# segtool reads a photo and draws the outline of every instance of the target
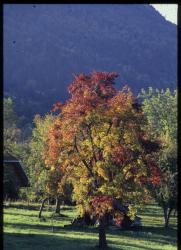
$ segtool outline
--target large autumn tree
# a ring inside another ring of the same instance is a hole
[[[97,216],[99,220],[99,247],[104,249],[107,245],[105,230],[107,212],[114,214],[121,221],[122,215],[116,207],[116,202],[124,204],[130,204],[130,211],[134,205],[142,202],[147,196],[147,191],[144,187],[144,183],[151,182],[155,185],[159,184],[160,179],[156,164],[153,159],[153,152],[159,148],[158,143],[150,141],[149,134],[145,133],[142,129],[145,123],[144,116],[131,91],[128,87],[124,87],[120,92],[114,88],[116,73],[94,72],[89,75],[80,74],[76,76],[69,88],[70,98],[64,105],[59,103],[54,106],[54,110],[60,109],[60,113],[57,117],[49,130],[48,147],[46,154],[46,163],[53,168],[58,168],[66,179],[70,179],[73,184],[73,195],[79,210],[83,213],[87,211]]]
[[[165,227],[169,227],[169,221],[170,215],[173,210],[177,208],[177,179],[178,175],[177,168],[177,89],[172,93],[169,89],[161,90],[149,88],[148,91],[142,90],[140,96],[143,100],[142,108],[148,121],[147,125],[145,128],[146,131],[149,131],[153,139],[159,138],[162,142],[162,148],[157,156],[156,161],[158,166],[162,172],[162,178],[160,183],[156,188],[151,185],[150,184],[149,188],[153,196],[156,200],[163,210]]]

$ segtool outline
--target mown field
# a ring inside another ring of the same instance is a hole
[[[4,208],[4,249],[7,250],[77,250],[96,249],[96,245],[98,245],[98,236],[96,228],[90,228],[72,229],[64,227],[64,225],[68,225],[76,216],[76,212],[74,207],[63,206],[61,213],[65,216],[52,219],[52,212],[45,208],[43,215],[46,221],[41,221],[37,218],[39,206],[39,204],[31,204],[29,205],[21,203],[14,203],[9,206]],[[177,249],[177,218],[172,216],[170,222],[170,228],[166,229],[163,228],[163,221],[162,210],[155,204],[151,204],[146,206],[143,210],[139,212],[139,216],[142,218],[143,228],[141,231],[120,231],[107,230],[107,238],[110,249],[114,250],[160,250],[158,249],[167,250],[173,250]]]

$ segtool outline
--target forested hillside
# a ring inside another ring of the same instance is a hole
[[[176,71],[177,59],[177,30],[175,25],[167,21],[152,7],[148,5],[138,4],[133,5],[111,4],[107,5],[79,4],[75,5],[71,4],[47,5],[42,4],[36,5],[30,4],[22,5],[14,4],[4,5],[4,95],[12,97],[15,102],[15,108],[18,115],[25,117],[25,121],[31,121],[32,117],[37,113],[43,114],[49,111],[55,101],[65,101],[68,96],[67,87],[72,80],[74,73],[88,73],[94,70],[99,71],[115,71],[119,73],[117,88],[121,87],[125,83],[132,87],[135,94],[139,92],[141,88],[150,86],[159,88],[159,89],[168,87],[174,89],[177,83],[177,75]]]

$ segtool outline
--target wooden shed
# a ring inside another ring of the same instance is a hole
[[[29,186],[29,182],[26,174],[21,163],[20,162],[17,158],[9,154],[5,154],[4,157],[3,161],[4,173],[3,183],[4,187],[4,198],[6,197],[14,199],[18,198],[18,194],[19,188],[23,187],[27,187]]]

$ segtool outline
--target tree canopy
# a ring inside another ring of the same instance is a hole
[[[62,180],[67,179],[71,180],[73,187],[73,196],[81,213],[90,210],[97,204],[102,207],[97,215],[102,220],[109,206],[109,210],[115,211],[113,201],[118,200],[124,204],[137,204],[145,200],[148,194],[144,183],[149,182],[156,186],[160,181],[160,174],[154,160],[154,154],[159,148],[159,143],[155,141],[151,141],[149,134],[143,130],[146,121],[140,107],[136,103],[136,99],[127,85],[119,92],[114,88],[116,73],[98,72],[94,72],[90,75],[76,75],[74,80],[69,87],[70,99],[64,104],[58,103],[53,107],[52,111],[60,110],[60,114],[56,118],[49,129],[48,142],[46,153],[46,164],[52,168],[61,171],[63,177]],[[100,197],[101,203],[98,203]]]
[[[140,97],[143,98],[143,112],[145,113],[148,122],[145,130],[149,131],[153,138],[157,138],[161,141],[162,147],[156,159],[157,165],[162,172],[162,176],[161,181],[157,188],[157,189],[151,187],[152,194],[158,202],[162,207],[164,211],[165,223],[166,228],[169,222],[169,217],[172,210],[176,209],[177,197],[177,89],[172,93],[169,89],[161,90],[149,88],[148,91],[142,90]]]
[[[4,153],[12,153],[15,155],[17,155],[19,150],[19,144],[18,144],[20,141],[21,131],[18,127],[19,120],[14,110],[13,102],[11,98],[4,98],[3,101],[3,126],[4,148]]]

